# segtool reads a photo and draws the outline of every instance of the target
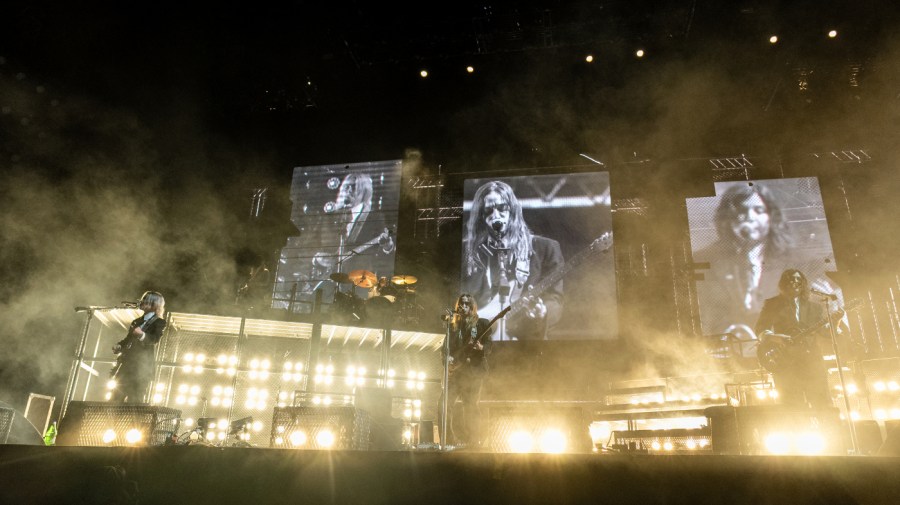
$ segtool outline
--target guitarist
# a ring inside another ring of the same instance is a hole
[[[382,274],[389,271],[393,264],[396,246],[391,231],[383,219],[376,219],[377,213],[373,215],[373,182],[371,177],[364,173],[350,173],[343,178],[334,201],[329,204],[330,212],[335,218],[334,222],[322,230],[325,247],[313,256],[313,277],[323,280],[328,278],[329,274],[335,272],[347,273],[353,270],[362,269]]]
[[[133,321],[126,336],[113,347],[113,352],[118,355],[117,363],[112,372],[116,385],[111,397],[110,401],[141,403],[155,372],[155,350],[167,323],[165,319],[165,299],[159,292],[147,291],[142,296],[138,307],[145,313]]]
[[[488,372],[488,363],[486,357],[491,351],[491,338],[494,328],[487,319],[479,318],[477,304],[473,296],[469,294],[461,294],[457,300],[450,324],[449,361],[451,376],[448,386],[448,412],[450,440],[453,445],[463,445],[476,446],[480,441],[480,414],[478,410],[478,402],[484,380]]]
[[[501,181],[491,181],[478,188],[473,198],[472,209],[466,223],[463,260],[463,290],[473,294],[485,317],[493,317],[503,308],[529,295],[530,286],[538,285],[543,278],[565,266],[559,242],[533,234],[524,220],[522,208],[511,186]],[[535,296],[521,321],[507,325],[495,338],[502,340],[546,339],[548,329],[560,321],[562,314],[563,282],[561,280]]]
[[[824,336],[829,331],[827,325],[810,333],[798,341],[792,341],[784,347],[785,363],[777,368],[773,373],[778,393],[783,404],[798,407],[824,408],[834,407],[827,383],[827,373],[821,350],[816,342],[816,335]],[[809,299],[810,289],[805,275],[797,269],[788,269],[783,272],[778,283],[780,294],[765,301],[755,329],[761,340],[781,338],[777,335],[793,336],[826,320],[827,314],[823,305]]]

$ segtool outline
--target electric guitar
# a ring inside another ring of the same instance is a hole
[[[498,320],[502,318],[512,309],[508,306],[495,315],[481,333],[477,335],[473,335],[469,341],[464,345],[458,348],[455,352],[451,354],[453,361],[449,364],[448,369],[449,374],[451,375],[465,364],[469,364],[477,351],[475,343],[483,343],[484,338],[488,333],[490,329]]]
[[[764,332],[760,336],[761,338],[757,348],[757,357],[761,366],[769,372],[776,373],[784,370],[791,365],[804,354],[810,353],[809,339],[816,332],[830,324],[828,314],[826,316],[792,335],[788,335]],[[834,313],[832,318],[836,325],[843,317],[846,312],[854,310],[862,304],[862,300],[851,300],[844,308]]]
[[[319,252],[314,255],[312,270],[310,280],[327,280],[331,274],[335,272],[335,267],[341,264],[345,261],[355,256],[360,255],[366,251],[377,245],[385,238],[394,236],[394,228],[384,228],[383,232],[369,241],[358,245],[343,254],[338,254],[337,250],[332,254],[323,252]]]
[[[512,334],[521,333],[527,326],[527,313],[533,310],[540,300],[542,294],[559,282],[574,269],[593,256],[606,251],[612,246],[612,232],[606,232],[593,241],[589,246],[572,257],[562,266],[544,276],[537,284],[520,287],[512,290],[509,298],[514,300],[510,305],[510,311],[507,323],[508,332]],[[480,308],[479,312],[488,315],[496,313],[500,308],[499,294],[493,297],[484,307]]]
[[[140,339],[135,333],[134,330],[139,327],[144,328],[148,327],[159,317],[155,315],[145,322],[139,319],[132,322],[127,333],[125,338],[117,345],[119,350],[113,350],[116,355],[116,362],[110,370],[110,379],[116,379],[123,365],[128,359],[135,344],[139,343]]]

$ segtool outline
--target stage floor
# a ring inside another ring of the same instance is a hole
[[[192,446],[172,446],[137,448],[59,447],[0,445],[0,504],[66,504],[70,503],[211,504],[474,504],[653,503],[732,504],[900,504],[900,458],[872,457],[807,457],[701,456],[493,454],[458,452],[400,452],[310,451]]]

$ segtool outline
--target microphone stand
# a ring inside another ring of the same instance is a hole
[[[440,416],[440,446],[441,450],[446,450],[447,446],[447,429],[449,398],[449,370],[450,348],[450,332],[452,324],[453,315],[451,315],[444,321],[445,327],[445,337],[443,345],[443,365],[442,388],[442,396]]]
[[[507,304],[507,300],[509,296],[511,289],[509,282],[507,270],[508,249],[497,249],[498,253],[498,263],[500,271],[500,284],[498,292],[499,304],[499,309],[502,310]],[[507,340],[506,327],[506,317],[500,319],[499,324],[499,340],[503,341]]]
[[[845,377],[843,371],[843,366],[840,354],[835,327],[834,317],[829,300],[833,296],[826,293],[813,292],[813,294],[822,298],[825,304],[829,325],[829,331],[839,377],[843,399],[847,417],[851,442],[851,447],[854,454],[860,454],[857,434],[851,413],[851,408],[847,391]]]

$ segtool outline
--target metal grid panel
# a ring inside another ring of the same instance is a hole
[[[521,408],[490,408],[488,435],[486,441],[488,448],[493,452],[506,453],[515,451],[510,442],[511,437],[518,432],[525,432],[535,441],[532,452],[540,451],[538,442],[547,430],[559,430],[567,440],[565,452],[569,453],[590,452],[592,447],[589,430],[589,422],[585,419],[582,409],[578,408],[559,409]]]
[[[708,454],[712,452],[711,434],[708,428],[700,428],[696,429],[643,430],[612,431],[610,447],[615,449],[627,451],[637,451],[653,453],[667,453]]]
[[[8,408],[0,407],[0,444],[6,444],[10,434],[15,414],[15,410]]]
[[[368,450],[370,446],[370,433],[371,423],[369,413],[352,407],[279,407],[274,410],[270,440],[270,446],[276,448],[319,449],[358,450]],[[320,437],[327,432],[333,436],[334,444],[330,446],[322,446]]]
[[[85,446],[131,446],[162,445],[175,432],[181,415],[180,411],[163,407],[142,405],[114,404],[99,402],[83,402],[78,407],[82,412],[75,412],[76,408],[72,408],[73,421],[64,424],[61,429],[74,429],[78,432],[67,434],[65,438],[70,445]],[[125,438],[126,431],[137,429],[142,435],[137,443],[128,443]],[[104,441],[104,434],[110,429],[116,435],[111,441]],[[80,416],[80,424],[76,418]]]

